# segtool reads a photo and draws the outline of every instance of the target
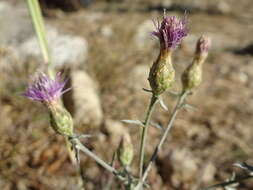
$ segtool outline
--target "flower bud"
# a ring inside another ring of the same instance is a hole
[[[150,85],[152,89],[153,94],[157,96],[161,94],[171,87],[171,86],[174,81],[175,75],[175,71],[172,64],[171,57],[172,51],[168,50],[161,50],[161,51],[157,59],[152,66],[149,73],[149,78],[148,78]]]
[[[131,141],[130,135],[127,133],[125,133],[122,137],[118,150],[118,158],[120,162],[123,167],[128,167],[131,163],[133,159],[134,153],[133,145]]]
[[[60,104],[59,104],[56,103],[48,105],[48,106],[50,114],[50,122],[51,126],[55,131],[57,133],[61,135],[69,137],[73,136],[73,122],[72,117],[68,111]]]
[[[200,85],[200,84],[202,80],[202,65],[206,59],[208,54],[208,51],[210,47],[211,42],[210,38],[202,36],[203,37],[200,37],[197,43],[196,48],[195,55],[193,61],[187,68],[182,75],[181,80],[182,80],[183,90],[184,91],[190,91],[194,88]]]
[[[210,48],[211,44],[211,40],[210,38],[205,36],[201,36],[197,42],[196,47],[195,57],[197,57],[194,59],[201,59],[198,61],[204,62],[208,55],[208,52]]]

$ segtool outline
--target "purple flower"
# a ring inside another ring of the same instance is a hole
[[[66,80],[64,81],[61,80],[60,72],[59,74],[58,72],[55,79],[51,79],[50,77],[43,73],[40,73],[36,79],[30,84],[23,95],[28,98],[35,101],[39,101],[45,103],[49,103],[53,102],[58,99],[59,99],[62,94],[69,90],[69,88],[65,90],[63,90],[66,83]]]
[[[152,32],[152,36],[153,35],[159,38],[162,48],[168,49],[171,48],[176,48],[180,43],[183,37],[187,36],[187,30],[186,26],[187,22],[185,15],[182,19],[179,19],[175,16],[164,16],[162,21],[161,24],[157,20],[157,25],[155,22],[156,31]]]

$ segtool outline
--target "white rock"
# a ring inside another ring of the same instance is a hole
[[[218,11],[219,9],[220,13],[224,14],[228,14],[231,13],[231,8],[229,4],[227,3],[229,2],[221,1],[217,1],[219,2],[215,5],[218,7],[216,7]]]
[[[210,162],[206,164],[204,170],[203,169],[202,180],[205,184],[206,183],[213,181],[214,179],[215,174],[217,170],[215,166]]]
[[[111,120],[109,119],[105,121],[105,128],[108,133],[110,137],[111,143],[114,147],[117,147],[119,145],[121,138],[123,135],[123,134],[127,133],[127,128],[125,127],[124,126],[122,122]]]
[[[103,115],[99,97],[97,91],[97,86],[95,83],[86,72],[82,71],[73,71],[71,74],[72,88],[73,92],[74,108],[74,118],[76,123],[79,124],[85,124],[95,126],[97,126],[101,124],[103,117]]]
[[[87,57],[88,49],[88,45],[85,39],[80,37],[71,35],[63,34],[59,33],[56,29],[51,26],[47,26],[46,29],[47,40],[49,43],[49,47],[52,59],[53,65],[54,63],[55,67],[60,68],[64,66],[75,68],[79,66],[84,63]],[[34,36],[25,41],[20,47],[20,55],[24,58],[22,59],[26,59],[29,57],[34,57],[42,62],[42,56],[39,44],[36,35],[34,35]]]
[[[128,80],[128,87],[136,91],[140,91],[144,88],[148,89],[149,87],[150,89],[148,81],[149,71],[150,69],[148,65],[141,64],[143,65],[138,65],[134,67],[133,68],[129,76],[127,82]]]
[[[10,46],[9,47],[5,46],[7,47],[0,47],[0,71],[4,73],[2,74],[9,74],[14,71],[21,70],[22,66],[21,64],[17,64],[19,59],[18,53],[14,47]]]
[[[0,31],[0,42],[1,46],[5,46],[6,45],[11,46],[15,46],[26,39],[34,32],[33,29],[31,20],[26,6],[14,6],[6,1],[1,1],[0,4],[0,14],[1,12],[0,21],[0,26],[1,30]]]
[[[154,45],[156,42],[157,41],[153,39],[156,38],[152,36],[151,33],[152,32],[154,31],[155,27],[154,28],[154,23],[149,19],[140,24],[138,28],[137,29],[136,33],[134,37],[134,40],[138,48],[141,50],[145,48],[154,46]]]
[[[198,173],[198,159],[193,156],[191,152],[187,149],[177,149],[173,151],[171,156],[171,160],[175,173],[173,177],[177,179],[179,179],[183,181],[191,181]]]

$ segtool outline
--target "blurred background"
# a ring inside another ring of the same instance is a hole
[[[97,0],[41,0],[47,35],[55,69],[65,71],[73,90],[64,95],[64,103],[75,119],[75,132],[93,134],[93,138],[83,141],[87,146],[108,162],[117,148],[121,135],[128,131],[133,139],[136,155],[139,150],[139,127],[122,124],[121,119],[143,119],[150,95],[141,89],[149,87],[147,79],[150,66],[156,58],[159,48],[158,40],[150,35],[154,28],[152,21],[162,17],[164,7],[169,15],[182,16],[186,10],[188,19],[189,35],[183,40],[182,44],[174,53],[173,61],[177,71],[177,81],[174,86],[174,91],[179,91],[181,87],[179,77],[192,58],[196,40],[204,33],[212,38],[212,47],[207,61],[204,66],[204,80],[202,84],[187,101],[198,109],[194,110],[182,110],[177,118],[169,137],[149,177],[149,181],[153,190],[194,190],[229,178],[236,169],[232,167],[232,163],[245,161],[249,164],[253,164],[253,135],[252,131],[253,117],[253,13],[253,4],[252,0]],[[47,111],[41,104],[29,101],[21,95],[34,73],[43,67],[43,61],[25,1],[15,0],[0,0],[0,167],[0,190],[79,190],[78,174],[68,158],[63,138],[55,134],[49,126]],[[118,182],[106,171],[82,153],[81,160],[86,190],[120,189]],[[148,140],[147,154],[149,157],[162,132],[155,128],[150,128]],[[166,127],[169,114],[158,105],[152,120]],[[162,96],[170,111],[177,100],[168,93]],[[249,180],[239,186],[239,190],[253,190],[253,180]],[[136,172],[138,160],[137,154],[134,160],[132,171]]]

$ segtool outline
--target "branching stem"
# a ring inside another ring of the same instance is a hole
[[[153,164],[160,150],[166,139],[176,117],[178,112],[183,105],[185,99],[189,93],[187,90],[186,92],[184,92],[179,96],[178,101],[173,111],[169,120],[169,122],[165,131],[162,136],[153,153],[146,169],[142,177],[141,177],[139,182],[136,188],[136,190],[142,189],[143,183],[144,183]]]
[[[94,160],[105,169],[115,175],[119,180],[124,181],[125,181],[125,178],[122,176],[120,174],[115,168],[111,166],[100,158],[95,154],[92,152],[86,147],[82,144],[78,138],[72,138],[74,139],[70,139],[73,146],[77,149],[81,151]]]

